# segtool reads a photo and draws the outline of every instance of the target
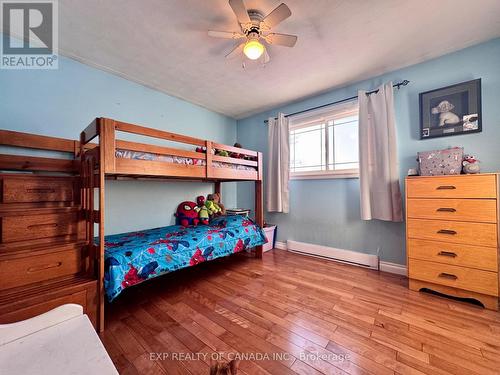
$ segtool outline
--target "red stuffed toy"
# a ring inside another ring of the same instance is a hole
[[[209,223],[209,212],[205,204],[205,197],[203,196],[198,196],[197,199],[197,206],[198,216],[201,224],[206,225],[210,224]]]
[[[243,159],[244,157],[244,155],[240,153],[233,152],[228,155],[233,158]],[[238,148],[242,148],[242,147],[240,143],[236,143],[232,146]]]
[[[183,201],[178,207],[175,215],[177,219],[177,224],[186,227],[190,225],[197,226],[199,222],[197,206],[195,202],[187,201]]]

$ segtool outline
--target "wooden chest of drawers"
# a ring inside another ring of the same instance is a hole
[[[499,174],[481,174],[474,175],[406,177],[406,236],[409,285],[412,290],[428,289],[452,296],[476,299],[486,307],[494,310],[498,310],[499,282],[498,262],[499,246]]]

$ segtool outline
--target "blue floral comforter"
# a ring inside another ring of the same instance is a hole
[[[108,300],[112,301],[126,288],[163,274],[245,250],[263,244],[267,241],[263,230],[251,220],[238,215],[217,218],[211,221],[210,225],[201,225],[194,227],[171,226],[121,234],[105,236],[105,271],[104,284]]]

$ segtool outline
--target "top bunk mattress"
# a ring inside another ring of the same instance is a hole
[[[118,158],[122,158],[140,160],[159,161],[177,164],[206,166],[206,163],[204,159],[198,159],[186,157],[177,156],[173,155],[165,155],[146,152],[135,151],[120,149],[116,149],[115,156]],[[216,161],[212,161],[212,166],[216,168],[226,168],[240,170],[244,170],[253,171],[258,170],[254,167],[245,165],[228,163],[220,162]]]
[[[267,239],[262,229],[250,219],[238,215],[217,217],[208,225],[199,225],[195,227],[170,226],[127,233],[105,236],[105,265],[104,286],[108,300],[112,301],[126,288],[163,274],[242,251],[266,243]]]

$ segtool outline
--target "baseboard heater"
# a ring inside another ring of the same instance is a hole
[[[367,254],[343,249],[339,249],[326,246],[312,244],[288,240],[287,243],[287,247],[288,251],[319,257],[331,260],[355,265],[378,270],[379,268],[379,258],[377,255]]]

